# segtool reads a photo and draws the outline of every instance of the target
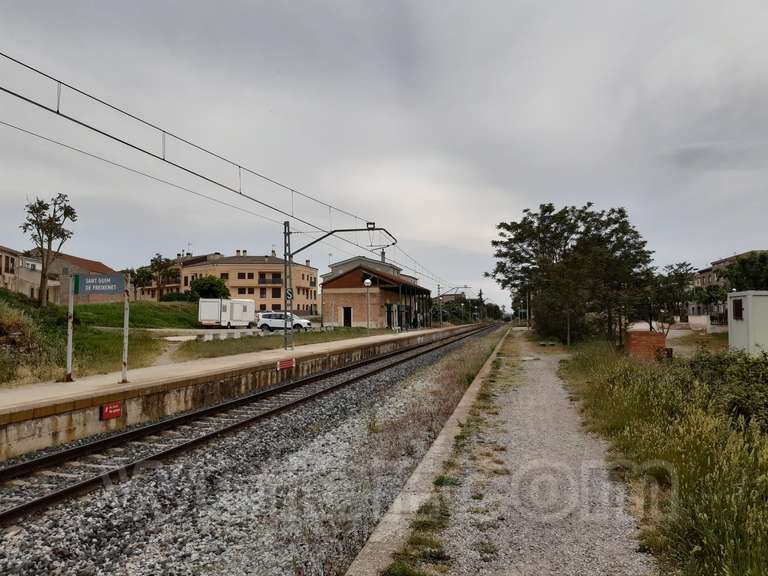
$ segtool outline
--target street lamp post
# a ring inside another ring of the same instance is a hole
[[[370,288],[372,283],[369,277],[364,280],[364,285],[366,289],[367,312],[366,317],[366,324],[367,332],[369,335],[370,331]]]

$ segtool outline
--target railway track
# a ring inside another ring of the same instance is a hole
[[[169,458],[225,434],[288,410],[422,355],[486,331],[493,327],[483,327],[429,343],[418,345],[369,359],[344,367],[293,381],[143,426],[0,468],[0,526],[8,525],[19,519],[71,497],[127,480],[143,470],[151,463]]]

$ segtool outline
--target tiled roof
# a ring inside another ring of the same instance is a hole
[[[9,253],[17,255],[21,255],[21,252],[18,251],[11,248],[10,248],[0,245],[0,251]]]
[[[206,266],[214,264],[266,264],[284,265],[284,259],[273,256],[264,256],[249,255],[245,256],[224,256],[190,264],[184,264],[184,268],[191,268],[197,266]],[[307,267],[302,263],[294,261],[294,266]],[[309,268],[316,269],[310,266]]]
[[[57,258],[68,262],[73,265],[81,268],[93,273],[109,275],[110,274],[116,274],[117,271],[99,261],[91,260],[63,253],[59,253]],[[36,256],[40,253],[38,249],[35,249],[30,252]]]

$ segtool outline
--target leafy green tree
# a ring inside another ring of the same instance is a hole
[[[691,300],[701,305],[709,307],[721,304],[727,300],[727,295],[728,291],[726,287],[718,284],[713,284],[705,287],[697,287],[692,290],[691,295]]]
[[[134,298],[136,301],[138,289],[151,285],[153,278],[153,273],[149,266],[143,266],[136,269],[129,269],[128,272],[130,275]]]
[[[531,312],[537,332],[546,337],[557,337],[567,342],[588,332],[588,318],[598,318],[606,335],[612,339],[621,331],[628,314],[629,302],[646,282],[651,255],[642,236],[631,224],[625,209],[596,210],[591,203],[581,207],[569,206],[558,209],[550,203],[540,205],[538,212],[526,208],[520,221],[503,222],[498,225],[499,238],[492,242],[496,264],[491,276],[504,288],[512,290],[516,298],[528,300],[530,294]]]
[[[173,260],[163,257],[160,253],[156,253],[154,257],[151,259],[149,268],[152,275],[152,279],[155,283],[157,289],[156,292],[157,301],[160,302],[165,285],[177,277],[178,271],[175,269]]]
[[[738,291],[751,290],[768,290],[768,252],[762,251],[760,252],[753,252],[745,256],[740,257],[723,271],[718,273],[718,277],[726,279],[730,287]]]
[[[74,233],[66,227],[68,222],[75,222],[78,216],[75,209],[71,206],[67,195],[60,193],[50,200],[44,200],[36,197],[36,200],[25,205],[26,219],[20,227],[23,232],[29,235],[35,247],[34,252],[41,258],[40,284],[38,292],[38,300],[41,307],[46,306],[47,300],[48,272],[50,266],[58,257],[63,245]]]
[[[206,276],[194,279],[190,285],[191,291],[194,299],[203,298],[228,298],[230,294],[229,290],[223,280],[214,276]]]
[[[671,316],[684,316],[689,301],[693,299],[692,290],[692,284],[695,274],[695,270],[689,262],[681,262],[665,266],[662,273],[657,275],[655,300],[658,307],[663,310]]]

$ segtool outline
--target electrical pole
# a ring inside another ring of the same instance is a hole
[[[442,297],[440,294],[440,284],[437,284],[437,290],[438,304],[440,319],[440,326],[442,329],[443,325],[443,316],[442,301]]]
[[[284,307],[283,305],[284,323],[284,349],[288,350],[293,348],[293,335],[291,326],[291,331],[289,334],[289,307],[292,301],[288,296],[292,296],[292,256],[290,242],[290,221],[284,221],[284,276],[283,297]]]

